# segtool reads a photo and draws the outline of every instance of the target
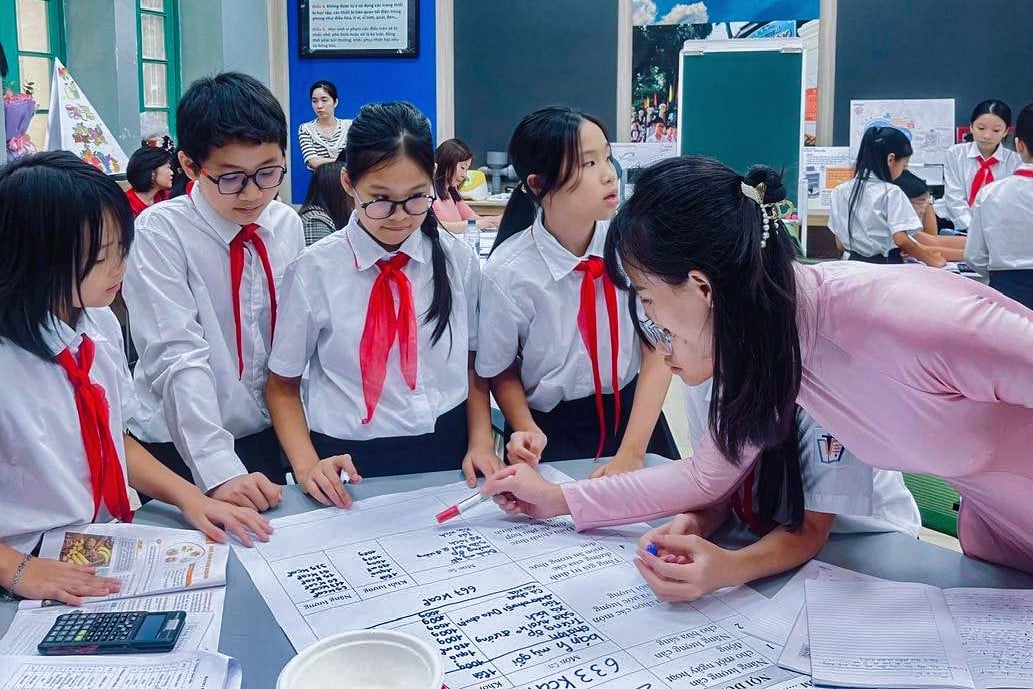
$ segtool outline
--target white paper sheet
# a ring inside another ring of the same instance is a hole
[[[944,596],[962,643],[976,686],[982,688],[1033,688],[1033,590],[1015,590],[956,588],[944,590]]]
[[[49,531],[44,537],[39,556],[96,567],[99,575],[117,578],[123,583],[119,592],[102,598],[87,598],[86,601],[113,600],[225,585],[229,546],[210,542],[201,532],[118,523],[84,525]],[[59,604],[52,601],[21,601],[19,609],[35,609]]]
[[[818,579],[858,581],[875,580],[873,577],[816,560],[811,560],[804,565],[777,593],[752,612],[749,621],[744,628],[745,632],[780,646],[788,646],[788,640],[805,602],[805,581]]]
[[[184,610],[187,614],[185,625],[176,646],[175,651],[198,650],[216,652],[218,648],[225,600],[225,587],[212,587],[200,590],[91,603],[75,609],[61,606],[19,611],[15,616],[7,632],[0,641],[0,655],[38,655],[37,644],[44,638],[58,616],[74,611],[89,612],[156,611]]]
[[[117,656],[36,657],[8,656],[0,657],[0,689],[240,689],[242,681],[241,669],[236,660],[221,655],[196,651],[184,653]]]
[[[924,584],[889,582],[866,582],[809,580],[805,583],[813,681],[817,684],[835,684],[851,687],[892,687],[898,689],[925,687],[974,687],[960,639],[956,631],[941,590]]]
[[[760,594],[748,589],[722,590],[688,605],[659,603],[632,564],[637,539],[648,527],[637,525],[577,534],[568,518],[539,522],[508,518],[489,502],[444,525],[436,525],[433,515],[470,491],[463,483],[359,501],[349,510],[324,509],[274,521],[275,537],[253,549],[237,549],[237,554],[292,643],[300,650],[320,638],[345,630],[368,627],[402,629],[422,637],[442,652],[450,689],[518,687],[593,687],[603,685],[608,689],[729,687],[738,682],[755,689],[790,685],[799,678],[775,665],[729,622],[760,605]],[[554,481],[568,478],[546,465],[541,472]]]

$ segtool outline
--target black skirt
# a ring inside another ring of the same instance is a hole
[[[595,457],[599,447],[600,429],[594,394],[583,398],[561,402],[549,412],[531,410],[532,417],[549,439],[542,457],[542,461],[557,461]],[[606,436],[601,456],[610,457],[615,455],[623,439],[631,413],[637,382],[637,376],[621,390],[621,417],[617,433],[614,433],[615,394],[603,394],[604,417],[606,422]],[[648,443],[647,452],[671,459],[679,459],[678,449],[662,411]],[[507,423],[505,427],[505,438],[507,443],[513,432],[512,427]]]
[[[359,475],[365,478],[450,470],[459,470],[468,447],[468,435],[467,404],[465,401],[437,418],[433,432],[414,436],[386,437],[367,440],[346,440],[315,432],[309,434],[320,459],[349,453]]]
[[[899,247],[890,251],[887,256],[880,255],[872,256],[863,256],[851,251],[849,260],[877,264],[903,264],[902,256]]]
[[[989,275],[989,285],[1003,294],[1033,310],[1033,270],[1019,270],[990,271]]]

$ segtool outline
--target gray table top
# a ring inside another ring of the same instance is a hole
[[[956,552],[897,533],[834,535],[818,556],[820,560],[846,568],[893,580],[922,582],[945,588],[959,586],[1007,588],[1033,588],[1033,576],[967,558]],[[228,566],[225,610],[219,651],[239,660],[243,668],[245,689],[272,689],[281,670],[294,654],[293,648],[237,558],[232,555]],[[458,470],[423,474],[367,479],[350,489],[356,499],[456,482],[462,478]],[[149,503],[137,513],[136,523],[189,529],[176,508],[161,503]],[[295,487],[287,487],[282,505],[266,513],[270,520],[322,507]],[[589,459],[553,463],[556,468],[575,478],[585,478],[597,465]],[[752,583],[752,587],[767,596],[773,595],[791,576],[791,572]],[[15,603],[0,604],[0,634],[6,631],[16,610]],[[667,460],[649,457],[646,464],[660,463]]]

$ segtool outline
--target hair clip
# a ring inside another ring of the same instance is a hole
[[[741,190],[744,195],[759,205],[763,205],[763,200],[766,189],[766,185],[761,183],[755,187],[750,185],[745,181],[741,181]]]

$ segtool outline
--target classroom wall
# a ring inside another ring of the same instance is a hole
[[[851,99],[913,98],[956,98],[956,123],[966,125],[973,106],[986,98],[1001,98],[1016,111],[1033,99],[1033,3],[1007,0],[909,0],[838,0],[837,15],[833,145],[849,145],[849,103]]]
[[[299,125],[314,118],[309,95],[310,84],[320,79],[328,79],[338,87],[339,95],[338,117],[353,118],[362,104],[369,102],[406,99],[427,115],[433,124],[436,118],[436,26],[433,0],[423,0],[419,3],[418,56],[412,57],[299,57],[299,29],[298,0],[289,0],[287,7],[288,59],[290,92],[289,103],[285,103],[290,130],[292,199],[294,203],[302,203],[311,174],[303,164],[296,133]]]
[[[139,146],[140,138],[139,112],[140,108],[136,0],[66,0],[64,8],[67,68],[128,156]]]
[[[265,3],[254,0],[222,0],[215,2],[208,0],[179,0],[182,85],[185,90],[193,80],[222,71],[234,70],[246,73],[266,84],[270,82],[269,49],[269,31]]]
[[[486,150],[506,151],[511,133],[523,115],[546,105],[569,105],[578,107],[604,120],[612,136],[617,134],[617,93],[618,0],[526,0],[502,2],[479,0],[454,0],[455,135],[471,145],[477,167],[484,164]]]

